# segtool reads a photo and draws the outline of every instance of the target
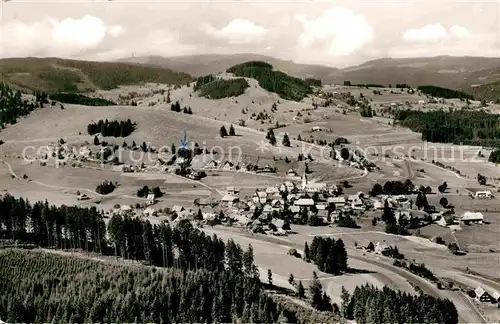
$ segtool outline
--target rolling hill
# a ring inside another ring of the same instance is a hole
[[[167,58],[158,56],[137,57],[120,59],[120,61],[162,67],[198,76],[222,72],[235,65],[250,61],[261,61],[271,64],[275,69],[300,78],[312,78],[319,79],[325,84],[340,84],[348,80],[355,84],[380,84],[385,85],[403,83],[413,86],[428,84],[454,89],[469,90],[472,85],[486,84],[500,80],[500,59],[487,57],[463,57],[443,56],[420,58],[405,58],[401,59],[385,58],[369,61],[357,66],[339,69],[333,67],[317,65],[298,64],[291,61],[286,61],[263,55],[252,54],[217,55],[197,55]]]
[[[192,79],[190,75],[180,72],[175,72],[162,68],[123,63],[82,61],[54,58],[10,58],[0,60],[0,77],[2,81],[8,84],[14,89],[53,92],[63,91],[67,92],[88,91],[99,89],[108,90],[123,85],[151,82],[170,84],[184,84]]]
[[[229,68],[236,65],[251,61],[262,61],[272,65],[275,69],[296,77],[304,79],[313,77],[317,79],[326,80],[332,79],[339,73],[339,69],[331,67],[316,65],[300,64],[263,55],[255,54],[243,54],[221,55],[214,54],[212,55],[195,55],[175,57],[148,56],[140,57],[124,58],[117,61],[121,62],[134,63],[167,68],[176,71],[187,73],[194,76],[202,76],[225,71]]]
[[[192,80],[191,75],[196,77],[223,72],[236,65],[251,61],[261,61],[272,65],[274,69],[302,79],[310,78],[319,79],[325,84],[341,84],[345,81],[349,81],[353,84],[371,84],[392,85],[404,83],[412,86],[425,85],[432,85],[469,92],[479,99],[496,100],[495,82],[500,81],[500,58],[439,56],[427,58],[409,58],[399,59],[385,58],[374,60],[355,66],[342,69],[327,66],[300,64],[263,55],[251,54],[215,55],[196,55],[168,58],[157,56],[134,57],[121,59],[116,62],[91,62],[52,58],[16,58],[0,60],[0,78],[14,89],[23,89],[45,91],[79,91],[115,88],[119,85],[123,85],[150,82],[173,84],[183,83]]]

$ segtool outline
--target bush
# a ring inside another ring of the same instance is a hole
[[[302,258],[301,257],[300,253],[295,249],[293,248],[288,251],[288,255],[294,256],[298,258]]]
[[[96,191],[98,193],[102,195],[106,195],[112,192],[113,192],[116,187],[112,182],[105,180],[107,181],[105,181],[97,186]]]

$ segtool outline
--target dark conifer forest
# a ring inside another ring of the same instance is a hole
[[[425,94],[435,97],[445,98],[447,99],[456,98],[460,98],[473,100],[474,99],[472,95],[459,91],[441,87],[429,85],[422,85],[417,87],[417,91],[418,90]]]
[[[135,130],[136,124],[129,119],[126,121],[118,121],[114,120],[110,121],[106,120],[100,120],[96,123],[90,123],[87,128],[88,135],[94,135],[99,133],[105,137],[127,137]]]
[[[319,80],[314,81],[310,79],[304,80],[290,76],[282,72],[273,70],[273,66],[265,62],[253,61],[233,66],[227,70],[228,73],[232,73],[237,76],[244,77],[253,78],[257,80],[262,88],[268,91],[276,93],[281,97],[289,100],[300,101],[300,100],[313,92],[311,85],[321,84]]]
[[[413,131],[422,133],[422,140],[431,142],[448,143],[483,146],[500,147],[500,125],[498,122],[500,116],[479,111],[469,111],[465,110],[449,111],[432,111],[426,112],[407,110],[401,110],[396,113],[395,120],[402,126],[410,128]]]
[[[216,236],[208,236],[193,227],[189,221],[182,221],[175,227],[162,223],[153,225],[147,220],[125,216],[114,215],[106,227],[103,214],[95,208],[52,206],[45,202],[30,203],[23,199],[5,195],[0,200],[0,242],[16,241],[19,246],[31,245],[51,249],[47,252],[36,250],[0,249],[0,318],[8,322],[159,322],[164,323],[187,322],[232,322],[237,319],[242,322],[283,323],[309,323],[312,318],[321,318],[298,305],[275,299],[265,291],[254,262],[253,248],[249,246],[245,251],[231,240],[225,243]],[[415,322],[457,323],[457,312],[452,302],[424,295],[411,296],[385,288],[381,290],[366,286],[357,288],[347,302],[346,317],[356,319],[357,323]],[[324,270],[332,272],[347,269],[347,257],[342,241],[316,238],[309,251],[311,258],[318,263],[325,255]],[[96,261],[84,254],[69,256],[56,252],[60,249],[73,249],[96,253],[112,260],[116,257],[136,261],[126,265]],[[334,305],[323,305],[329,322],[335,321]],[[325,295],[321,299],[324,303],[329,300]],[[336,261],[331,261],[334,253]]]
[[[21,92],[19,91],[13,91],[7,84],[0,82],[0,128],[4,128],[6,124],[12,124],[16,123],[18,118],[22,116],[26,116],[35,109],[39,107],[43,108],[45,104],[49,104],[48,93],[40,93],[38,92],[34,93],[35,97],[34,101],[22,99]]]
[[[55,93],[50,95],[50,99],[58,101],[64,103],[72,104],[76,104],[90,106],[105,106],[116,105],[115,103],[109,100],[101,98],[96,98],[88,97],[84,95],[75,93],[68,93],[61,92]]]
[[[346,313],[346,317],[359,323],[448,323],[446,324],[458,323],[458,313],[453,303],[447,299],[437,299],[428,295],[422,294],[415,296],[400,291],[397,292],[386,287],[379,289],[369,285],[356,287],[352,295],[344,297]]]

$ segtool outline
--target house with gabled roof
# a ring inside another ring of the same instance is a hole
[[[231,161],[227,160],[223,163],[223,164],[221,168],[222,168],[222,170],[226,171],[230,171],[234,169],[235,165]]]
[[[252,199],[255,203],[259,203],[264,204],[267,202],[267,193],[263,191],[256,191]]]
[[[205,164],[204,168],[207,169],[215,169],[219,167],[219,162],[214,160],[211,160]]]
[[[486,303],[490,302],[490,304],[493,300],[493,297],[483,288],[480,286],[478,286],[475,290],[475,295],[476,295],[475,299],[480,302]]]

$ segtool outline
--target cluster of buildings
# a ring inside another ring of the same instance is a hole
[[[482,224],[484,221],[484,215],[480,212],[473,212],[467,211],[462,214],[458,216],[454,214],[453,210],[445,210],[431,216],[435,219],[437,224],[444,227],[447,227],[459,224],[461,222],[467,225],[472,224]]]

